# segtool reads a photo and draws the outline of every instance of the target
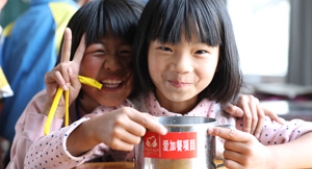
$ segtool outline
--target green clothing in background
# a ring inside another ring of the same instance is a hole
[[[4,7],[1,12],[0,19],[0,24],[2,27],[6,27],[7,25],[13,21],[25,11],[27,10],[29,6],[30,0],[8,0],[5,6]]]

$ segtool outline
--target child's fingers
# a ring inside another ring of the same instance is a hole
[[[69,85],[70,84],[65,81],[69,81],[64,79],[62,74],[58,71],[56,71],[55,74],[55,79],[58,84],[63,90],[67,90]]]
[[[215,136],[218,136],[224,139],[234,141],[241,142],[245,142],[249,140],[251,135],[248,133],[237,130],[234,128],[228,128],[218,127],[208,128],[208,133]]]
[[[115,128],[114,130],[118,130],[120,131],[116,131],[114,135],[125,142],[127,142],[129,144],[139,144],[142,136],[144,135],[137,135],[134,131],[136,126],[131,126],[133,127],[126,128],[126,131],[124,128],[120,128],[116,127]]]
[[[244,112],[243,119],[243,131],[246,132],[251,133],[253,125],[252,122],[253,124],[253,114],[251,109],[250,108],[249,104],[245,104],[247,105],[242,105],[243,108],[242,108]]]
[[[114,139],[112,140],[111,141],[111,142],[106,143],[109,147],[115,150],[124,151],[129,151],[133,150],[134,146],[134,144],[130,143],[129,143],[126,141],[119,139]]]
[[[75,55],[73,61],[77,63],[79,66],[80,64],[80,63],[83,57],[85,51],[86,45],[85,34],[83,34],[82,39],[81,37],[80,43],[75,53]]]
[[[242,117],[244,114],[243,110],[240,108],[232,104],[227,104],[223,106],[222,105],[222,109],[227,113],[235,117]]]
[[[280,124],[283,125],[285,123],[284,119],[280,118],[277,114],[268,109],[263,107],[262,109],[263,109],[265,116],[266,114],[269,118],[270,117],[271,120],[275,121]]]
[[[254,132],[250,134],[252,134],[257,138],[261,137],[260,136],[260,134],[264,125],[265,121],[265,116],[264,111],[260,105],[258,103],[256,110],[257,108],[256,112],[257,111],[255,115],[256,116],[258,116],[257,121],[256,123],[255,121],[256,126],[257,127],[252,130]]]
[[[73,87],[77,92],[80,91],[81,85],[81,84],[79,80],[75,74],[74,74],[72,69],[70,68],[72,67],[69,67],[68,72],[70,79],[71,84]]]
[[[156,120],[153,117],[153,116],[147,113],[138,112],[136,113],[129,113],[129,118],[143,126],[148,129],[152,131],[156,132],[160,134],[166,134],[167,130],[165,127]]]
[[[61,56],[61,62],[66,62],[70,61],[71,48],[72,42],[72,34],[70,28],[66,28],[65,31],[64,35],[64,39],[62,47]]]
[[[256,128],[254,129],[254,133],[250,133],[252,134],[257,138],[259,138],[262,131],[263,127],[265,123],[265,118],[264,117],[260,117],[259,116],[258,121]]]
[[[260,120],[263,120],[260,118],[264,118],[264,112],[263,114],[262,109],[259,109],[259,102],[258,100],[254,100],[256,101],[254,102],[249,103],[249,105],[251,116],[251,128],[249,129],[249,133],[254,134],[256,129],[260,122],[260,125],[262,125]]]

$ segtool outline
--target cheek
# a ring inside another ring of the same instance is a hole
[[[155,58],[157,57],[151,56],[149,57],[148,58],[148,69],[151,79],[155,79],[155,77],[156,75],[161,73],[161,64],[158,64],[162,61],[158,61],[160,60]]]
[[[200,62],[202,63],[198,65],[197,72],[201,78],[210,83],[211,79],[212,80],[217,69],[217,61],[213,60],[211,60],[207,62]]]
[[[125,92],[124,96],[125,94],[125,100],[128,96],[129,98],[130,93],[131,95],[132,89],[132,80],[130,83],[128,80],[126,87]]]
[[[96,76],[97,72],[101,69],[102,65],[102,62],[98,60],[88,57],[86,57],[82,59],[80,67],[80,74],[85,75],[89,77],[93,77]]]
[[[128,89],[129,87],[131,91],[132,90],[131,87],[132,89],[133,79],[133,75],[129,73],[129,74],[125,76],[129,77],[127,79],[126,86]]]
[[[157,63],[157,59],[154,49],[149,48],[148,53],[147,61],[148,63],[148,69],[150,70],[154,69],[154,68]]]

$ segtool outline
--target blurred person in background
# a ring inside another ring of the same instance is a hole
[[[7,81],[6,77],[3,72],[1,65],[2,66],[0,63],[0,115],[1,117],[2,102],[2,98],[7,97],[9,97],[13,95],[13,92],[10,86]],[[5,5],[7,1],[8,0],[0,0],[0,14],[2,11],[2,9]],[[0,36],[1,38],[2,31],[2,27],[0,24]],[[1,41],[0,39],[0,43],[1,45]],[[1,145],[0,147],[1,149]]]
[[[2,105],[2,98],[12,96],[13,94],[13,93],[7,81],[6,77],[3,72],[2,69],[1,64],[0,67],[0,111],[1,113]],[[8,140],[1,137],[0,138],[0,169],[4,168],[3,160],[4,162],[6,155],[7,154],[5,153],[9,151],[9,146],[10,144]],[[2,10],[2,9],[5,5],[7,1],[8,0],[0,0],[0,14]],[[0,24],[0,38],[2,33],[2,28]],[[0,42],[1,44],[1,40]]]

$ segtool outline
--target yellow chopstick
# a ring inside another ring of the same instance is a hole
[[[94,87],[100,90],[102,87],[104,85],[99,82],[91,78],[79,75],[78,77],[80,82],[83,84],[88,85],[92,87]]]
[[[47,119],[44,126],[44,135],[48,135],[50,132],[51,127],[52,123],[56,110],[61,98],[63,91],[63,89],[59,87],[53,100],[52,105],[49,112]],[[79,75],[78,77],[79,81],[83,84],[90,85],[88,86],[94,87],[100,90],[102,87],[104,85],[95,80],[91,78]],[[69,89],[65,91],[65,126],[68,126],[69,124]]]
[[[47,119],[44,126],[44,135],[48,135],[50,133],[50,129],[52,124],[52,121],[54,117],[56,110],[57,107],[63,92],[63,89],[59,87],[57,91],[51,106]]]

